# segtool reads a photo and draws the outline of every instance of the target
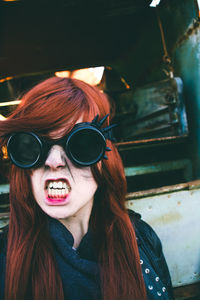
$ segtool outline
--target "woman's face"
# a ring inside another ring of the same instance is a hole
[[[32,189],[35,200],[44,212],[51,217],[58,219],[76,218],[80,219],[90,216],[91,210],[93,205],[94,195],[97,189],[97,184],[93,177],[90,167],[76,167],[68,158],[62,147],[58,145],[54,145],[50,150],[46,160],[42,167],[32,170],[31,177]],[[60,138],[59,134],[56,133],[50,136],[54,138]]]

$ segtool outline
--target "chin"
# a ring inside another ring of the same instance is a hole
[[[52,218],[60,220],[58,219],[65,219],[69,217],[69,214],[68,213],[63,211],[63,207],[59,206],[55,207],[54,205],[54,207],[50,207],[50,209],[48,208],[49,209],[44,208],[44,210],[41,206],[41,208],[44,212],[47,215]]]

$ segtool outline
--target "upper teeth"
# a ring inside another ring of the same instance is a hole
[[[47,185],[47,188],[56,189],[70,189],[66,182],[60,181],[55,182],[57,181],[49,181]]]

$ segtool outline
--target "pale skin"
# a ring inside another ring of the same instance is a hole
[[[72,234],[74,238],[74,243],[73,247],[77,248],[84,235],[88,232],[88,226],[94,199],[94,195],[97,189],[97,184],[93,177],[90,167],[86,167],[80,168],[72,164],[61,146],[55,144],[50,150],[43,166],[32,171],[31,176],[32,189],[35,200],[44,212],[51,217],[59,220]],[[54,138],[59,138],[59,134],[54,134]],[[56,185],[63,188],[56,188],[55,183]]]

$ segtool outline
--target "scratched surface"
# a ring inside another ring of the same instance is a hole
[[[134,210],[142,215],[143,220],[147,221],[152,226],[159,236],[163,245],[163,249],[169,268],[172,279],[173,285],[175,287],[193,283],[200,281],[200,189],[195,190],[174,192],[163,195],[160,195],[148,197],[137,200],[136,199],[127,201],[127,207]]]

